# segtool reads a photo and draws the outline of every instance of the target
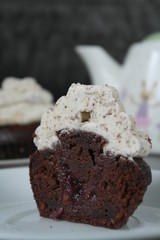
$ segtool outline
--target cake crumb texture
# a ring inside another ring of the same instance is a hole
[[[149,167],[142,158],[133,158],[132,161],[126,157],[118,155],[114,155],[110,152],[103,153],[103,145],[108,144],[106,139],[99,135],[89,132],[77,130],[62,130],[56,133],[59,140],[55,146],[51,149],[38,150],[30,157],[30,179],[34,196],[40,215],[44,217],[48,217],[54,219],[61,219],[74,222],[83,223],[87,223],[92,225],[116,229],[125,224],[138,206],[142,202],[144,194],[148,186],[151,182],[151,171]]]

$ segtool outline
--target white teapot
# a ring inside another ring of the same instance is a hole
[[[144,41],[134,44],[130,47],[128,52],[122,65],[115,61],[102,47],[98,46],[92,46],[82,45],[76,46],[75,50],[79,55],[84,62],[90,75],[93,84],[107,84],[116,87],[119,91],[121,99],[124,104],[126,111],[134,116],[137,127],[144,130],[148,133],[152,140],[152,153],[160,154],[160,40],[158,41]]]

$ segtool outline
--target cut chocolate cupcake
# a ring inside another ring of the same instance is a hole
[[[128,219],[143,200],[144,193],[151,182],[151,172],[149,166],[143,161],[142,157],[149,153],[151,145],[148,136],[136,130],[131,117],[126,114],[124,109],[120,102],[116,90],[107,86],[87,86],[75,84],[71,86],[66,97],[63,97],[57,102],[54,110],[47,110],[43,116],[40,127],[36,131],[35,140],[38,150],[30,157],[30,180],[36,203],[41,216],[55,219],[59,219],[117,229],[127,222]],[[79,101],[78,99],[78,93],[81,93]]]

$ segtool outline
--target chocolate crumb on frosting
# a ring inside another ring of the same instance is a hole
[[[148,155],[151,149],[151,143],[148,139],[148,135],[141,131],[137,130],[132,116],[127,114],[119,98],[119,94],[115,88],[107,86],[72,84],[68,91],[67,95],[60,98],[57,102],[54,109],[47,109],[42,118],[41,124],[36,131],[36,136],[34,141],[38,149],[52,148],[54,142],[58,141],[56,134],[56,132],[66,128],[70,130],[75,129],[97,133],[109,141],[109,144],[104,145],[104,153],[108,151],[112,152],[114,154],[119,154],[124,156],[137,157],[143,157]]]

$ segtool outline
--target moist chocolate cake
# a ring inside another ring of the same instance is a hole
[[[124,114],[124,108],[112,107],[106,104],[108,97],[104,100],[103,96],[109,95],[109,101],[112,101],[114,106],[116,98],[116,103],[120,104],[118,95],[115,94],[114,89],[107,86],[100,87],[96,86],[86,86],[73,83],[66,97],[62,97],[56,104],[54,110],[47,110],[43,116],[40,125],[35,133],[34,140],[38,149],[30,158],[30,181],[39,212],[41,217],[47,217],[53,219],[60,219],[74,222],[91,224],[97,226],[118,229],[125,223],[142,201],[148,185],[151,183],[151,171],[149,167],[142,158],[150,151],[151,143],[147,135],[136,130],[133,122],[130,116]],[[98,113],[99,120],[98,121],[93,118],[96,104],[105,106],[106,110],[103,114],[106,124],[102,124],[100,110]],[[80,96],[81,105],[75,100],[78,92],[81,92]],[[91,95],[95,96],[94,100],[88,100]],[[114,114],[107,114],[107,109],[109,107],[109,113],[114,112]],[[113,125],[114,120],[116,126],[112,131]],[[112,116],[111,123],[107,118]],[[70,120],[72,120],[73,126],[70,125]],[[90,111],[86,106],[91,106]],[[73,118],[73,111],[76,117]],[[82,98],[86,102],[83,104]],[[73,106],[69,105],[72,101]],[[88,102],[85,99],[86,94]],[[66,107],[70,109],[65,111]],[[100,97],[101,101],[97,102]]]
[[[28,156],[35,151],[35,146],[33,143],[33,138],[32,136],[40,122],[41,117],[43,112],[47,107],[52,105],[52,95],[41,87],[33,78],[29,78],[19,79],[13,77],[5,78],[2,83],[2,87],[0,90],[0,160],[11,159],[24,158]]]

